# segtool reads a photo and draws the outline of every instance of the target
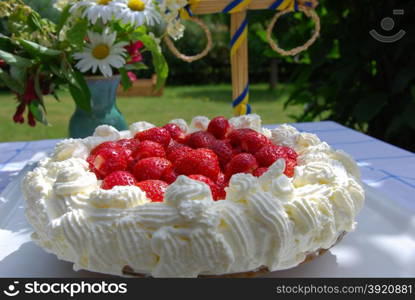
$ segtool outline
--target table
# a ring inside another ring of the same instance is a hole
[[[331,121],[326,121],[322,122],[300,123],[293,124],[298,130],[310,132],[317,134],[320,138],[328,143],[335,148],[342,149],[353,156],[357,161],[361,168],[363,181],[368,185],[378,190],[396,201],[400,206],[415,213],[415,154],[353,130]],[[0,143],[0,193],[6,187],[33,156],[36,152],[50,152],[59,140],[42,140],[40,141],[22,142]],[[266,128],[273,128],[278,125],[267,125]]]
[[[336,148],[342,149],[351,154],[358,162],[361,168],[366,192],[365,204],[357,219],[358,225],[356,230],[345,237],[341,243],[333,248],[325,255],[305,264],[292,269],[265,274],[266,277],[409,277],[415,276],[415,199],[413,195],[415,190],[415,154],[398,148],[333,122],[317,122],[292,124],[301,131],[313,132]],[[21,194],[19,183],[24,174],[18,172],[29,162],[24,171],[30,170],[38,159],[48,153],[59,140],[46,140],[42,141],[7,143],[0,144],[0,277],[98,277],[103,275],[85,271],[73,272],[71,263],[60,261],[53,255],[47,253],[33,243],[30,237],[32,229],[24,217],[24,200]],[[278,125],[269,125],[269,129]],[[5,190],[4,187],[9,183],[11,183]]]

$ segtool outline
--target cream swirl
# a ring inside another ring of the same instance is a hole
[[[28,173],[23,182],[23,189],[27,202],[26,216],[35,229],[32,237],[38,244],[61,259],[73,262],[75,270],[84,269],[118,275],[122,275],[122,269],[127,265],[137,272],[150,274],[156,277],[195,277],[201,274],[223,274],[250,271],[264,266],[273,271],[295,266],[302,262],[307,254],[321,248],[330,248],[344,231],[352,231],[356,225],[355,219],[364,202],[364,191],[360,182],[360,172],[354,160],[342,151],[334,150],[314,134],[298,132],[293,126],[282,125],[272,130],[263,130],[259,116],[251,115],[230,119],[233,128],[250,128],[266,134],[276,144],[292,147],[300,154],[293,179],[284,175],[285,163],[283,159],[278,160],[259,178],[246,174],[237,174],[231,177],[225,201],[213,201],[209,187],[204,183],[181,176],[168,187],[163,203],[151,203],[138,187],[116,187],[108,191],[101,189],[95,175],[88,170],[88,164],[85,160],[88,151],[100,143],[132,137],[138,132],[154,127],[151,123],[141,122],[132,124],[128,131],[119,132],[110,126],[98,127],[93,137],[76,140],[67,140],[57,145],[54,154],[49,158],[42,160],[34,171]],[[171,120],[187,133],[206,129],[210,120],[205,117],[195,117],[189,127],[183,119]]]

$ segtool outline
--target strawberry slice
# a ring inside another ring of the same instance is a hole
[[[220,167],[218,159],[216,155],[212,150],[201,148],[192,151],[188,153],[182,158],[176,161],[175,170],[178,175],[191,175],[198,174],[203,175],[215,181],[220,171]]]
[[[221,166],[222,166],[223,169],[231,159],[233,155],[233,149],[229,141],[221,140],[217,140],[212,146],[211,150],[213,150],[218,157]]]
[[[148,140],[156,142],[166,147],[170,144],[171,136],[168,130],[164,128],[155,127],[150,129],[140,132],[135,135],[135,139],[137,139],[141,141]]]
[[[295,173],[294,170],[294,169],[297,165],[297,161],[295,160],[290,159],[286,159],[286,167],[284,173],[287,177],[293,177]]]
[[[145,140],[140,143],[135,151],[132,155],[133,158],[137,161],[145,158],[154,157],[166,157],[166,153],[163,146],[159,143],[148,140]]]
[[[95,155],[96,154],[103,149],[108,148],[112,149],[115,148],[122,148],[117,142],[109,141],[100,144],[93,149],[92,150],[90,153],[91,155]]]
[[[147,197],[153,202],[161,202],[163,201],[165,192],[168,186],[169,185],[165,182],[160,180],[148,180],[137,183],[137,185],[141,190],[145,192]]]
[[[229,186],[229,181],[227,181],[227,179],[224,173],[220,172],[218,175],[217,179],[216,184],[219,190],[219,193],[218,198],[221,199],[225,199],[226,197],[226,193],[225,188]]]
[[[169,123],[169,124],[164,125],[163,128],[165,128],[170,134],[172,139],[180,143],[185,143],[186,139],[186,135],[178,125]]]
[[[89,155],[87,159],[91,171],[95,173],[100,180],[104,178],[111,173],[117,171],[122,171],[126,170],[128,162],[128,157],[124,150],[119,146],[113,148],[103,148],[96,150],[94,154]]]
[[[161,179],[166,182],[166,183],[171,184],[177,179],[177,175],[174,170],[175,169],[169,169],[163,174]]]
[[[246,153],[242,153],[233,157],[232,159],[227,166],[226,171],[226,175],[229,180],[232,175],[239,173],[251,173],[259,167],[255,158],[252,154]]]
[[[213,145],[216,141],[216,139],[211,133],[204,131],[200,131],[193,133],[189,136],[186,144],[194,149],[203,148],[211,149]]]
[[[132,174],[126,171],[116,171],[106,176],[102,183],[101,188],[107,190],[111,189],[115,186],[124,186],[135,185],[137,184],[136,180]]]
[[[116,144],[122,147],[123,149],[131,151],[131,153],[135,151],[139,145],[140,143],[140,141],[132,138],[133,139],[124,139],[118,140]]]
[[[209,178],[205,176],[201,175],[189,175],[188,177],[194,180],[195,180],[206,183],[209,187],[211,191],[212,195],[212,198],[216,201],[220,199],[220,194],[218,186]]]
[[[262,134],[255,131],[251,132],[248,132],[244,134],[241,138],[241,142],[240,144],[242,151],[254,154],[263,147],[267,145],[270,145],[271,143],[267,137]]]
[[[193,151],[193,149],[189,147],[184,145],[178,144],[177,146],[171,147],[169,146],[168,150],[167,151],[167,158],[174,164],[180,159],[187,155],[189,153]]]
[[[233,147],[240,147],[242,140],[245,135],[246,134],[251,132],[255,133],[255,131],[251,129],[247,128],[242,128],[244,129],[237,129],[230,132],[227,137]]]
[[[133,174],[138,181],[153,180],[157,180],[161,179],[163,175],[172,169],[172,165],[170,161],[164,158],[156,157],[146,158],[141,160],[136,163],[132,170]]]
[[[298,154],[292,149],[288,147],[283,146],[267,145],[260,149],[255,155],[256,158],[260,166],[264,167],[268,167],[272,165],[275,161],[282,158],[286,160],[291,160],[296,161],[298,156]]]
[[[224,117],[222,115],[211,120],[208,126],[208,127],[207,131],[214,135],[217,139],[222,139],[226,137],[229,132],[230,132],[231,128],[229,121]]]

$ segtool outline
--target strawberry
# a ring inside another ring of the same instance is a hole
[[[216,142],[216,138],[210,133],[205,131],[197,131],[199,132],[195,132],[190,135],[187,141],[187,145],[195,149],[202,148],[204,148],[211,149],[212,145]]]
[[[121,146],[116,143],[118,142],[109,141],[107,142],[102,143],[94,148],[90,153],[91,155],[95,155],[96,154],[103,149],[108,148],[121,148]]]
[[[201,148],[192,151],[188,153],[182,158],[176,161],[175,170],[178,175],[191,175],[198,174],[206,176],[215,181],[220,171],[220,167],[218,159],[215,153],[208,149]]]
[[[173,169],[168,169],[163,175],[161,179],[166,182],[166,183],[171,184],[177,179],[177,175]]]
[[[217,185],[209,178],[205,176],[201,175],[189,175],[188,177],[194,180],[195,180],[206,183],[209,187],[211,191],[212,195],[212,197],[215,201],[219,200],[219,189]]]
[[[168,130],[164,128],[155,127],[150,129],[140,132],[135,135],[135,139],[137,139],[141,141],[148,140],[156,142],[160,144],[164,147],[166,147],[169,145],[171,138],[170,134]]]
[[[117,142],[118,147],[119,146],[121,146],[128,157],[128,165],[129,165],[135,162],[134,158],[133,157],[133,153],[136,149],[140,143],[141,142],[135,139],[122,139]]]
[[[220,163],[222,167],[225,167],[226,165],[231,159],[233,155],[233,150],[231,145],[228,141],[218,140],[212,145],[211,151],[212,149],[218,157]]]
[[[115,186],[121,186],[136,185],[137,182],[132,174],[126,171],[117,171],[112,173],[105,177],[105,179],[103,180],[101,188],[107,190],[111,189]]]
[[[135,177],[138,181],[151,180],[157,180],[159,179],[172,168],[172,164],[167,159],[158,157],[152,157],[146,158],[141,160],[136,163],[132,170]]]
[[[122,140],[118,140],[116,144],[120,146],[124,149],[126,150],[130,150],[131,152],[131,153],[135,151],[139,145],[140,143],[140,141],[136,139],[120,139]]]
[[[275,161],[281,158],[286,158],[286,152],[284,149],[284,147],[272,145],[267,145],[260,149],[255,155],[256,159],[260,166],[264,167],[268,167],[272,165]]]
[[[229,180],[228,182],[224,173],[220,172],[218,175],[216,182],[216,184],[219,190],[219,194],[218,198],[221,199],[225,199],[226,197],[226,193],[225,189],[229,184]]]
[[[169,185],[165,182],[160,180],[148,180],[137,183],[137,185],[141,190],[145,192],[147,197],[153,202],[162,202],[164,197],[165,192],[168,186]]]
[[[251,173],[259,167],[255,158],[252,154],[246,153],[242,153],[233,157],[231,161],[229,163],[226,168],[226,175],[229,180],[232,175],[239,173]]]
[[[244,128],[242,129],[237,129],[230,132],[227,137],[233,147],[236,147],[241,145],[241,142],[244,135],[250,132],[256,132],[253,130],[248,128]]]
[[[298,156],[298,155],[293,149],[288,147],[284,147],[285,149],[287,159],[288,158],[293,160],[297,160]]]
[[[176,161],[182,158],[187,154],[193,151],[193,149],[187,146],[186,146],[179,144],[181,146],[179,146],[168,148],[167,153],[167,157],[174,165],[176,162]]]
[[[261,176],[266,172],[268,171],[268,168],[264,167],[260,167],[258,168],[255,170],[254,170],[252,174],[256,177],[260,177]]]
[[[287,177],[293,177],[294,175],[294,169],[296,165],[297,167],[297,161],[295,160],[290,159],[286,159],[286,167],[284,173]]]
[[[136,150],[132,155],[135,160],[137,161],[145,158],[152,157],[166,157],[166,153],[162,145],[156,142],[150,141],[151,140],[146,140],[141,142],[138,146]]]
[[[128,162],[128,156],[122,148],[118,146],[114,148],[102,148],[95,151],[95,154],[91,154],[87,159],[91,171],[95,173],[100,180],[104,178],[111,173],[117,171],[122,171],[126,170]]]
[[[279,158],[290,159],[296,161],[298,155],[295,151],[288,147],[271,145],[267,145],[260,149],[255,155],[256,158],[260,166],[267,167],[271,166],[276,160],[281,159]]]
[[[255,131],[251,132],[248,132],[244,134],[241,138],[241,142],[240,144],[242,151],[254,154],[263,147],[267,145],[272,144],[271,143],[267,137],[262,134]]]
[[[222,139],[226,137],[229,132],[230,132],[231,128],[229,121],[224,117],[220,116],[213,119],[209,123],[207,131],[214,135],[217,139]]]
[[[178,125],[169,123],[169,124],[164,125],[163,128],[165,128],[170,134],[172,139],[178,142],[183,144],[184,143],[186,139],[186,135]]]

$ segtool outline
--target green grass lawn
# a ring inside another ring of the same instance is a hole
[[[208,85],[206,86],[192,86],[166,87],[163,97],[155,98],[140,97],[134,98],[119,98],[117,102],[119,108],[126,118],[129,124],[141,120],[145,120],[160,126],[174,118],[182,118],[189,121],[195,116],[204,115],[211,117],[222,115],[228,117],[232,117],[231,98],[231,87],[227,85]],[[57,102],[51,97],[46,98],[46,106],[48,110],[48,120],[53,126],[45,126],[39,123],[34,129],[25,124],[13,124],[12,117],[16,108],[16,102],[12,94],[0,94],[0,142],[48,139],[67,137],[67,128],[69,120],[75,108],[74,103],[69,94],[61,92],[61,102]],[[260,115],[265,123],[281,123],[293,121],[289,116],[300,111],[302,107],[290,107],[284,111],[283,103],[288,95],[288,89],[282,85],[274,91],[270,91],[265,83],[251,86],[251,103],[254,112]]]

